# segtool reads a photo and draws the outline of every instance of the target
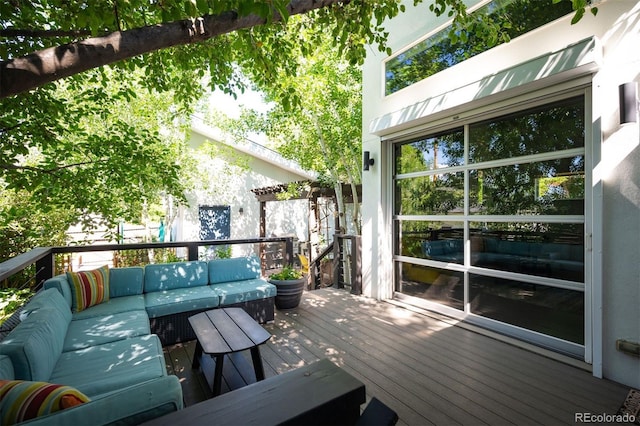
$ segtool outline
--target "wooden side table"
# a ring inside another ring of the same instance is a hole
[[[250,350],[257,382],[264,379],[264,370],[260,353],[259,347],[270,339],[271,335],[241,308],[223,308],[206,311],[188,318],[196,336],[197,342],[192,367],[196,370],[200,365],[200,357],[204,353],[215,359],[215,370],[212,388],[213,397],[220,395],[221,389],[224,355],[245,350]]]

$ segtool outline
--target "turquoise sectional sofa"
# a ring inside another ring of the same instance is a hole
[[[241,306],[260,322],[273,320],[276,287],[260,278],[260,262],[255,256],[239,258],[149,265],[145,267],[112,268],[108,270],[109,299],[79,311],[73,311],[75,300],[67,275],[60,275],[45,281],[43,290],[36,294],[23,309],[20,324],[0,342],[0,385],[11,380],[47,383],[68,386],[85,398],[81,404],[49,414],[43,414],[24,423],[53,425],[58,424],[135,424],[182,408],[182,390],[177,378],[167,374],[162,346],[195,338],[186,318],[198,312],[223,306]],[[0,417],[26,397],[11,391],[6,396],[0,386]],[[0,418],[0,424],[10,421]]]
[[[153,264],[142,267],[116,268],[110,269],[110,300],[90,310],[96,308],[105,313],[140,310],[145,310],[149,318],[151,333],[158,335],[164,347],[179,342],[193,340],[195,336],[188,322],[188,317],[202,311],[219,307],[242,307],[258,322],[263,323],[274,320],[274,302],[277,291],[276,287],[260,277],[260,260],[254,256],[235,258],[161,264]],[[45,282],[44,288],[57,288],[72,306],[71,290],[66,275],[59,275]],[[80,318],[93,315],[82,310]]]

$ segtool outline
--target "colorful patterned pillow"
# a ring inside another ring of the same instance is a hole
[[[16,380],[0,380],[0,420],[2,425],[11,425],[49,414],[90,401],[84,394],[69,386],[39,382]]]
[[[72,296],[72,312],[79,312],[87,308],[109,300],[109,270],[107,265],[94,270],[78,272],[67,272],[67,278],[70,285]]]

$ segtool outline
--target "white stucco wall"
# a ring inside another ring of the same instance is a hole
[[[250,190],[290,182],[308,179],[308,175],[298,174],[246,153],[231,150],[228,145],[218,142],[213,142],[218,149],[215,157],[199,153],[197,163],[198,189],[188,194],[188,207],[183,207],[177,220],[178,231],[177,239],[181,241],[199,240],[199,227],[198,208],[202,205],[229,205],[231,212],[231,239],[258,238],[259,232],[260,204]],[[267,203],[267,236],[294,236],[301,240],[307,239],[307,205],[304,199],[297,202]],[[188,144],[196,151],[205,141],[212,141],[206,136],[194,131]],[[244,254],[248,247],[234,247],[234,255]],[[272,208],[270,204],[283,204]]]
[[[446,122],[482,108],[491,109],[530,93],[545,94],[551,86],[566,84],[579,78],[592,84],[592,126],[586,130],[594,139],[593,201],[594,205],[593,288],[590,294],[593,305],[593,353],[587,357],[593,359],[594,373],[636,387],[640,387],[640,359],[615,350],[616,338],[640,342],[640,196],[640,131],[637,123],[620,126],[618,119],[618,87],[621,83],[640,80],[640,7],[635,0],[607,0],[600,2],[597,18],[588,14],[576,25],[570,25],[570,16],[544,26],[389,96],[384,96],[384,56],[373,49],[365,62],[363,74],[363,150],[370,151],[377,164],[363,174],[363,281],[365,293],[374,297],[383,298],[392,296],[391,247],[388,176],[391,172],[385,138]],[[408,11],[385,25],[390,34],[390,45],[396,51],[414,43],[417,39],[442,27],[445,21],[433,17],[426,3],[414,9],[411,2],[406,2]],[[580,52],[567,47],[588,39]]]

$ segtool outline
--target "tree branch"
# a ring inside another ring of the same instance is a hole
[[[103,37],[89,38],[85,40],[56,47],[47,48],[23,57],[0,62],[0,99],[28,91],[53,81],[83,72],[87,70],[165,48],[199,42],[222,34],[267,23],[267,18],[253,14],[241,17],[235,12],[226,12],[219,15],[209,15],[196,19],[179,21],[121,31],[114,32]],[[286,8],[290,15],[302,14],[316,9],[343,2],[340,0],[292,0]],[[277,22],[283,19],[275,10],[269,22]]]

